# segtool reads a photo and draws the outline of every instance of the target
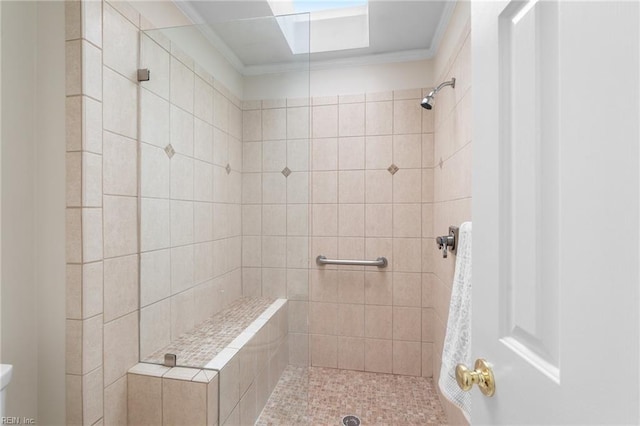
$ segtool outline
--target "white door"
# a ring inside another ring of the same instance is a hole
[[[640,420],[639,367],[639,197],[639,120],[639,35],[639,2],[501,1],[472,3],[474,151],[473,200],[473,319],[472,358],[484,358],[492,365],[496,384],[495,396],[489,398],[472,388],[472,424],[637,424]]]

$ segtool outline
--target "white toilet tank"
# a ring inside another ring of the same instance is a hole
[[[5,417],[5,404],[7,387],[11,381],[12,375],[12,365],[6,364],[0,364],[0,418]]]

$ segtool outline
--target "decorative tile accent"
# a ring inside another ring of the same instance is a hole
[[[393,175],[400,169],[394,164],[391,164],[387,170]]]
[[[231,167],[228,163],[225,168],[227,174],[230,174],[231,170]]]
[[[290,169],[287,167],[286,167],[280,172],[286,177],[287,177],[292,173]]]
[[[175,151],[171,144],[168,144],[164,149],[168,157],[171,158],[175,155]]]
[[[181,335],[175,339],[167,346],[158,350],[141,361],[148,363],[163,364],[165,353],[175,354],[177,358],[177,365],[198,368],[203,368],[208,363],[241,333],[246,328],[255,320],[263,314],[275,300],[266,298],[245,298],[238,298],[226,308],[197,326],[192,330]]]
[[[289,365],[285,370],[255,425],[302,424],[327,424],[339,425],[344,416],[354,415],[359,417],[363,425],[438,424],[446,424],[446,417],[440,404],[432,379],[427,378],[315,367],[297,367]]]

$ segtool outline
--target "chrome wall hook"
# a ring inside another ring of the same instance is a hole
[[[449,249],[450,251],[455,254],[457,250],[457,246],[458,234],[459,228],[455,226],[449,226],[449,234],[445,236],[439,236],[435,239],[439,250],[442,250],[442,254],[443,258],[447,258]]]

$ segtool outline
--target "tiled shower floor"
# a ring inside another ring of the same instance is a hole
[[[258,420],[256,425],[342,425],[342,418],[347,415],[355,415],[360,418],[362,426],[373,425],[446,425],[446,418],[439,401],[432,379],[426,378],[314,367],[309,368],[288,366],[284,372]]]

